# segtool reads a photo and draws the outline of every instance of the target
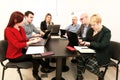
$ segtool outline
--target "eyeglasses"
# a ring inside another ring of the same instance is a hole
[[[87,18],[87,16],[84,16],[80,18],[81,22],[84,18]]]
[[[79,19],[82,21],[84,18],[84,17]]]

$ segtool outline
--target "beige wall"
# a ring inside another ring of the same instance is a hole
[[[34,7],[33,9],[32,9],[35,14],[37,17],[36,19],[35,17],[33,24],[34,22],[35,26],[39,27],[40,24],[38,23],[41,22],[43,19],[44,15],[42,13],[49,7],[51,7],[52,11],[55,13],[51,12],[53,16],[53,22],[56,24],[61,24],[61,28],[63,28],[70,24],[71,22],[71,13],[75,13],[79,18],[80,13],[83,12],[88,12],[90,16],[95,13],[100,13],[103,18],[103,24],[109,28],[110,28],[112,33],[112,38],[110,39],[116,41],[120,42],[120,37],[118,37],[120,34],[119,30],[120,20],[119,22],[120,17],[120,13],[119,6],[120,8],[119,1],[120,0],[50,0],[52,1],[50,2],[54,1],[53,2],[55,1],[54,6],[56,8],[53,8],[53,6],[47,6],[48,4],[46,3],[46,7],[39,7],[39,6],[42,1],[43,0],[21,0],[23,1],[15,0],[0,0],[1,5],[0,10],[1,11],[0,16],[0,39],[3,39],[3,33],[5,26],[6,26],[10,15],[13,11],[18,10],[24,13],[25,11]],[[37,15],[37,11],[39,12],[40,11],[39,15],[41,16]],[[41,18],[42,16],[42,19],[39,19],[39,17]],[[36,21],[39,20],[38,22]],[[49,0],[45,0],[47,1]],[[48,12],[50,12],[49,10]]]

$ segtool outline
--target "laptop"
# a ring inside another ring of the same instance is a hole
[[[71,47],[78,46],[78,38],[77,34],[69,31],[67,31],[68,41],[69,41],[68,46],[73,46]]]
[[[43,39],[47,39],[50,35],[50,32],[52,31],[49,30],[46,32],[45,33],[42,37]]]
[[[30,46],[46,46],[46,43],[47,45],[49,38],[50,40],[50,32],[52,31],[48,31],[41,37],[43,38],[41,42],[40,40],[40,42],[31,44]]]
[[[62,29],[60,29],[60,34],[61,38],[66,38],[65,34],[66,32],[66,30]]]
[[[51,35],[59,35],[60,25],[51,25],[53,26],[49,26],[48,29],[49,30],[51,31]]]

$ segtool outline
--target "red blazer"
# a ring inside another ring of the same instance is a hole
[[[11,27],[7,27],[5,30],[5,36],[8,42],[8,46],[6,54],[6,58],[11,59],[17,58],[23,55],[22,50],[22,48],[26,47],[26,45],[27,39],[26,41],[27,37],[26,39],[26,34],[23,28],[21,27],[20,26],[20,31],[19,31],[16,29]]]

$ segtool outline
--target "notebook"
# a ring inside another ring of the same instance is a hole
[[[67,31],[68,40],[69,40],[68,46],[73,46],[71,47],[75,46],[78,46],[78,38],[77,34],[69,31]]]
[[[39,54],[44,53],[44,46],[29,46],[26,52],[26,55]]]
[[[91,53],[92,54],[97,52],[93,49],[89,48],[86,46],[74,46],[75,49],[81,53]]]
[[[38,55],[38,57],[40,53],[40,57],[41,56],[45,57],[43,56],[49,56],[54,54],[55,53],[51,51],[47,52],[44,52],[44,46],[29,46],[27,50],[26,55]]]

